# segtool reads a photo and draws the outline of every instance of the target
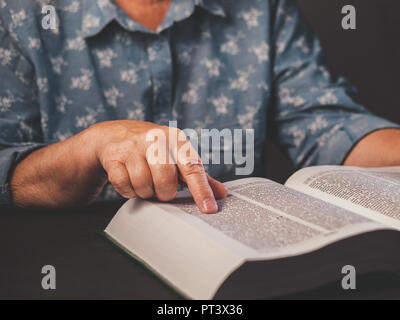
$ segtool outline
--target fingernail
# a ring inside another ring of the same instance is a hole
[[[218,210],[218,206],[216,200],[212,198],[209,198],[203,201],[203,207],[205,211],[205,213],[216,213]]]

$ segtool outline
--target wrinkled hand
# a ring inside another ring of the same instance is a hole
[[[94,141],[94,151],[99,162],[106,172],[109,180],[117,192],[126,198],[133,198],[138,197],[146,199],[156,196],[161,201],[170,201],[176,197],[179,182],[186,184],[200,210],[204,213],[216,213],[218,209],[216,199],[222,198],[227,195],[227,190],[224,185],[207,175],[198,155],[184,135],[179,129],[162,126],[147,122],[137,121],[115,121],[96,124],[89,129]],[[165,136],[165,141],[153,140],[148,138],[161,135]],[[168,161],[159,161],[164,159]]]

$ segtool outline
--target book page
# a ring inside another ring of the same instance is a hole
[[[171,213],[176,215],[224,245],[228,246],[230,250],[235,251],[249,259],[261,259],[282,257],[301,254],[314,250],[333,242],[361,233],[385,228],[385,227],[361,216],[346,210],[331,205],[317,199],[268,180],[250,178],[227,183],[229,194],[227,198],[218,201],[220,210],[217,214],[211,215],[202,214],[196,207],[190,194],[181,193],[173,203],[161,205]]]
[[[296,173],[287,181],[286,186],[307,194],[311,195],[342,208],[356,212],[366,217],[400,230],[400,167],[363,169],[365,168],[330,166],[322,166],[320,167],[306,168]]]

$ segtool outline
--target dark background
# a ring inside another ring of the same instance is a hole
[[[374,113],[395,122],[400,124],[400,88],[399,84],[400,68],[400,0],[296,0],[309,23],[321,40],[324,50],[324,54],[331,71],[335,74],[343,75],[349,79],[358,90],[358,101]],[[293,173],[293,169],[289,161],[273,146],[269,145],[267,176],[282,183]],[[341,11],[344,5],[354,5],[357,11],[357,30],[343,30],[341,26],[343,15]]]

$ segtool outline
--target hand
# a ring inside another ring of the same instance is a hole
[[[96,124],[87,130],[93,142],[93,151],[100,164],[107,174],[108,179],[119,194],[126,198],[138,197],[146,199],[156,196],[161,201],[169,201],[175,198],[180,181],[187,185],[199,209],[204,213],[215,213],[218,209],[216,199],[227,196],[227,190],[224,185],[208,176],[205,172],[199,156],[194,150],[190,143],[179,129],[162,126],[147,122],[135,121],[115,121]],[[163,133],[166,139],[164,146],[159,144],[160,149],[157,154],[164,157],[158,159],[165,159],[168,161],[154,161],[151,157],[150,147],[154,145],[154,141],[148,141],[152,132]],[[170,141],[170,137],[180,137],[179,141]]]

